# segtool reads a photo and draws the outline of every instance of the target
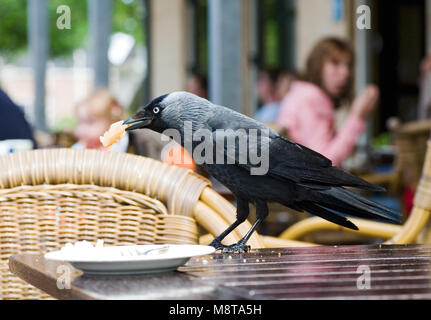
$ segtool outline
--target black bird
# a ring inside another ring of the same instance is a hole
[[[375,191],[385,191],[381,188],[334,167],[329,159],[318,153],[284,138],[258,121],[225,107],[216,105],[206,100],[186,92],[175,92],[158,97],[142,108],[132,117],[123,123],[129,124],[128,131],[143,128],[148,128],[160,133],[168,129],[175,129],[178,135],[170,135],[190,153],[198,164],[202,165],[209,173],[231,190],[237,201],[237,220],[214,240],[211,245],[226,252],[247,252],[249,248],[246,243],[255,229],[259,226],[268,214],[267,202],[276,202],[298,211],[306,211],[337,224],[357,231],[359,229],[342,214],[365,218],[395,222],[399,222],[399,213],[369,200],[345,188],[350,187]],[[255,204],[257,220],[247,234],[236,244],[229,246],[223,246],[220,242],[249,216],[249,203]],[[227,141],[235,141],[230,146]]]

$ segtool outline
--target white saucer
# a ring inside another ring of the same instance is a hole
[[[151,273],[158,273],[174,271],[180,266],[186,263],[192,257],[205,255],[213,253],[215,250],[212,246],[192,245],[136,245],[132,246],[115,246],[82,248],[70,247],[64,247],[58,251],[50,252],[45,254],[45,258],[49,260],[64,261],[68,262],[78,269],[82,270],[85,274],[94,275],[131,275]],[[145,254],[149,250],[154,250],[151,253]],[[161,253],[156,249],[164,249]]]

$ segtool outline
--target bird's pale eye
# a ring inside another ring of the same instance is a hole
[[[160,112],[160,108],[158,107],[154,107],[153,109],[153,113],[156,114],[158,114]]]

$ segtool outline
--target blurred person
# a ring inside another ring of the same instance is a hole
[[[280,102],[281,98],[277,94],[277,83],[279,79],[280,74],[280,70],[276,69],[264,69],[259,72],[257,85],[258,97],[262,105],[257,111],[254,117],[257,120],[266,123],[272,123],[276,120],[280,107]]]
[[[421,62],[420,67],[420,73],[419,84],[420,90],[419,95],[418,118],[418,120],[423,120],[427,119],[431,117],[431,75],[431,55],[427,55]]]
[[[149,129],[142,132],[127,132],[119,141],[108,148],[104,148],[99,138],[110,128],[111,124],[123,120],[127,117],[127,112],[118,102],[112,94],[107,89],[100,89],[95,91],[83,101],[77,104],[75,108],[78,124],[74,130],[74,134],[78,141],[71,147],[78,149],[96,149],[107,150],[115,152],[126,152],[144,156],[164,161],[166,163],[190,169],[195,169],[195,162],[189,162],[190,157],[185,150],[181,150],[175,151],[176,146],[171,149],[166,156],[162,159],[162,150],[169,143],[161,141],[161,135],[151,132]]]
[[[16,105],[3,90],[0,89],[0,140],[10,140],[12,139],[29,140],[33,143],[33,148],[36,148],[37,146],[32,129],[30,125],[25,118],[25,116],[21,108]]]
[[[65,129],[67,130],[63,130],[54,132],[54,146],[60,148],[71,148],[76,142],[77,144],[77,139],[75,135],[73,130]]]
[[[207,99],[208,95],[208,84],[206,77],[203,76],[196,73],[192,73],[188,78],[185,91],[192,93],[202,98]]]
[[[50,148],[55,147],[55,136],[51,133],[40,130],[34,130],[33,133],[34,138],[37,145],[40,149],[46,148]]]
[[[120,121],[126,117],[126,112],[108,90],[100,89],[94,92],[87,98],[76,105],[75,110],[78,123],[74,131],[75,136],[78,140],[71,148],[104,149],[102,144],[100,138],[110,127],[112,123]],[[108,149],[110,150],[120,152],[127,152],[129,145],[129,134],[127,133],[115,144]]]
[[[285,71],[281,71],[278,77],[276,85],[276,94],[277,98],[281,101],[286,95],[290,88],[292,82],[295,78],[293,74],[289,72]]]
[[[353,100],[347,118],[337,131],[335,127],[335,110],[344,103],[350,103],[353,87],[354,52],[349,43],[341,39],[329,37],[322,40],[314,47],[306,62],[306,70],[301,80],[292,81],[289,91],[283,99],[277,121],[278,125],[285,128],[288,133],[290,139],[322,154],[332,160],[334,165],[339,166],[351,153],[358,138],[365,130],[367,117],[374,111],[379,95],[379,89],[373,85],[367,86],[364,91]]]

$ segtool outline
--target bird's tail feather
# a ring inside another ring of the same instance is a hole
[[[369,183],[369,182],[361,178],[344,171],[336,167],[330,167],[332,168],[328,169],[328,173],[338,181],[341,185],[345,186],[349,186],[367,190],[374,191],[382,192],[387,191],[383,187]]]
[[[301,209],[306,211],[314,215],[316,215],[324,219],[337,224],[354,230],[358,230],[358,227],[350,221],[345,217],[337,213],[331,211],[326,208],[314,203],[305,201],[298,204]]]
[[[293,175],[297,175],[301,177],[299,182],[296,182],[300,185],[313,188],[327,188],[331,186],[346,187],[350,187],[379,192],[387,191],[383,187],[372,184],[363,179],[348,173],[336,167],[331,167],[323,169],[318,169],[308,168],[308,169],[289,167],[288,172]]]
[[[334,187],[326,190],[317,190],[310,193],[306,201],[303,201],[298,204],[300,208],[307,211],[312,214],[320,216],[325,219],[343,226],[353,229],[350,225],[356,226],[338,213],[343,213],[349,215],[362,218],[371,219],[378,219],[398,223],[400,222],[400,214],[395,211],[380,204],[374,202],[362,196],[341,187]]]

